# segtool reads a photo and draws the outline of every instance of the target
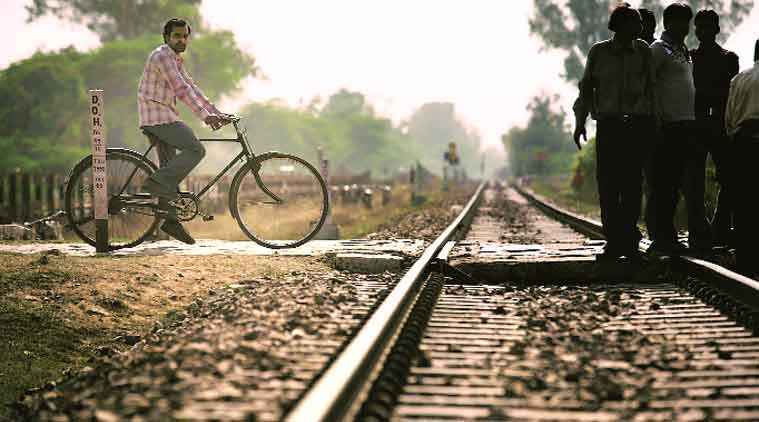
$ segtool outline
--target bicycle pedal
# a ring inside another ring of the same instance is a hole
[[[180,198],[190,198],[194,196],[194,192],[188,191],[178,191],[177,193]]]
[[[202,217],[202,221],[206,222],[215,220],[213,215],[203,215]]]

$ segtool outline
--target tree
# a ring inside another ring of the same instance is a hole
[[[388,119],[375,115],[362,93],[341,90],[329,97],[326,105],[319,112],[315,112],[317,101],[302,109],[292,109],[278,101],[271,101],[265,104],[252,103],[242,108],[241,115],[246,117],[245,123],[252,138],[256,151],[277,150],[295,154],[314,161],[318,147],[322,147],[333,169],[343,168],[357,173],[380,170],[382,175],[386,175],[384,170],[394,170],[410,157],[418,157],[417,145]]]
[[[559,96],[535,96],[526,108],[531,112],[526,128],[515,127],[501,137],[508,156],[509,168],[512,174],[518,176],[530,174],[548,174],[568,171],[571,164],[574,147],[565,120],[565,112],[561,109],[556,110],[556,104],[559,100]]]
[[[335,116],[344,117],[354,115],[373,115],[374,111],[368,103],[365,97],[362,93],[349,91],[350,90],[342,89],[330,96],[326,104],[320,113],[325,116]]]
[[[85,154],[89,145],[86,95],[87,89],[98,88],[105,90],[105,117],[108,146],[130,146],[139,149],[147,145],[144,137],[138,129],[136,90],[147,56],[160,42],[159,36],[151,35],[133,39],[109,42],[94,50],[83,53],[71,48],[52,53],[39,53],[0,71],[0,163],[29,170],[40,166],[58,170],[65,170]],[[187,68],[211,99],[215,100],[237,88],[243,78],[257,71],[254,58],[238,49],[232,34],[224,30],[203,33],[197,37],[186,54]],[[191,125],[201,126],[181,105],[180,112]],[[213,66],[207,64],[201,58],[212,62]]]
[[[79,132],[76,118],[77,110],[86,111],[86,103],[84,83],[77,64],[83,55],[70,48],[57,53],[37,53],[29,58],[11,65],[0,72],[0,136],[14,136],[21,134],[32,137],[45,136],[52,134],[62,135],[67,132],[74,134]]]
[[[49,171],[66,169],[76,157],[81,157],[85,150],[85,129],[87,122],[87,105],[83,78],[77,64],[83,55],[72,49],[66,49],[58,53],[38,53],[27,59],[13,64],[0,72],[0,169],[19,168],[34,170],[42,168]]]
[[[246,76],[261,76],[254,57],[239,48],[232,33],[228,31],[204,29],[198,7],[202,0],[34,0],[27,8],[30,20],[49,14],[86,25],[100,36],[104,44],[88,52],[79,52],[72,48],[50,53],[38,53],[0,71],[0,168],[19,167],[26,170],[43,169],[65,171],[89,151],[87,89],[98,88],[105,90],[105,117],[108,146],[130,146],[139,149],[146,147],[146,141],[138,129],[136,91],[148,54],[163,42],[161,31],[164,22],[175,15],[188,18],[193,26],[193,40],[184,58],[189,72],[212,100],[218,101],[220,97],[235,91]],[[197,129],[203,126],[180,105],[179,110],[186,122]],[[206,135],[205,129],[198,134]]]
[[[115,40],[136,38],[149,33],[155,33],[160,30],[166,21],[172,17],[181,17],[189,20],[195,29],[201,29],[200,13],[197,9],[202,0],[41,0],[33,0],[32,6],[25,6],[29,15],[28,20],[32,21],[48,14],[53,15],[65,20],[83,24],[99,36],[102,42],[106,42]]]
[[[441,172],[443,167],[443,153],[448,147],[448,142],[455,142],[461,159],[461,166],[470,174],[479,174],[481,158],[479,151],[480,147],[480,136],[476,131],[468,127],[456,116],[454,103],[446,102],[433,102],[424,104],[414,112],[406,124],[408,135],[418,144],[422,152],[421,163],[436,172]]]
[[[563,77],[569,82],[578,82],[582,75],[586,55],[592,45],[610,37],[611,33],[607,28],[610,12],[615,5],[620,3],[616,0],[534,0],[534,14],[529,20],[530,31],[539,37],[545,49],[562,51],[566,53]],[[729,35],[749,14],[754,4],[754,0],[692,0],[688,2],[695,11],[706,8],[713,9],[720,15],[721,32],[719,36],[720,41],[726,40]],[[640,6],[653,10],[656,15],[661,17],[663,9],[662,0],[642,0]],[[656,28],[662,28],[661,20]]]

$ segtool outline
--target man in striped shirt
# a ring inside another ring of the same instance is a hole
[[[161,168],[148,178],[142,186],[142,190],[160,198],[159,204],[166,208],[169,201],[176,199],[178,185],[197,165],[205,155],[205,150],[190,128],[180,120],[176,108],[177,97],[188,106],[196,116],[216,131],[229,121],[224,116],[205,96],[185,70],[180,54],[186,50],[191,32],[191,26],[183,19],[173,18],[164,25],[163,35],[165,43],[154,50],[148,58],[138,89],[138,107],[140,128],[152,139],[157,141],[159,159]],[[186,243],[193,244],[194,240],[181,225],[173,214],[169,213],[161,229],[173,237]]]

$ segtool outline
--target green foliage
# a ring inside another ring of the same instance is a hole
[[[571,164],[573,152],[575,148],[565,124],[565,114],[562,110],[554,111],[558,97],[541,96],[533,98],[527,108],[532,113],[526,128],[514,127],[506,134],[502,135],[502,141],[507,152],[510,172],[515,176],[521,176],[531,174],[553,174],[568,171]]]
[[[7,69],[0,71],[0,136],[14,136],[21,133],[34,137],[51,133],[68,132],[75,135],[79,133],[79,125],[69,125],[76,115],[76,110],[86,110],[86,100],[83,88],[84,83],[76,65],[81,55],[70,48],[55,54],[46,54],[38,53],[26,60],[13,64]]]
[[[231,31],[217,30],[204,32],[193,38],[187,51],[183,55],[188,71],[197,82],[207,96],[212,99],[217,99],[223,95],[233,92],[240,88],[242,80],[249,76],[260,76],[260,70],[253,56],[240,49],[235,40],[234,35]]]
[[[39,0],[33,0],[31,6],[26,6],[29,22],[46,15],[53,15],[66,20],[84,24],[99,36],[102,42],[107,42],[122,39],[129,39],[139,37],[146,34],[155,34],[160,35],[165,22],[172,17],[181,17],[189,20],[193,26],[198,26],[201,21],[198,7],[202,0]]]
[[[534,14],[529,21],[530,31],[541,39],[545,48],[559,50],[566,53],[564,78],[570,82],[578,82],[582,75],[586,55],[592,45],[610,37],[611,33],[607,28],[610,12],[619,2],[615,0],[534,0]],[[692,0],[686,2],[696,11],[706,8],[713,9],[721,16],[720,25],[722,30],[719,36],[720,41],[726,40],[729,35],[749,14],[754,4],[753,0]],[[658,32],[662,30],[661,18],[665,2],[658,0],[642,0],[640,6],[652,9],[659,19]],[[692,35],[688,44],[693,45],[694,41]]]
[[[122,0],[35,0],[27,9],[31,20],[50,14],[71,21],[83,23],[98,34],[105,43],[99,48],[82,54],[71,49],[45,55],[37,55],[0,72],[0,80],[8,80],[0,88],[0,143],[1,164],[28,169],[34,168],[67,169],[89,149],[86,89],[97,88],[105,90],[105,116],[108,146],[146,147],[145,139],[138,129],[136,90],[148,53],[162,43],[161,30],[165,21],[172,16],[186,17],[193,25],[192,40],[184,58],[188,71],[210,99],[215,100],[238,89],[244,77],[260,75],[255,59],[239,49],[231,32],[209,30],[203,27],[198,8],[201,0],[143,0],[138,2]],[[442,155],[449,141],[457,142],[462,160],[471,172],[479,168],[479,136],[456,119],[452,104],[425,104],[412,116],[409,125],[397,127],[388,119],[376,115],[363,94],[342,89],[329,98],[323,107],[317,97],[305,109],[292,109],[273,102],[265,104],[252,103],[242,109],[255,151],[281,150],[315,161],[317,148],[323,147],[335,170],[345,169],[355,172],[374,171],[377,177],[387,177],[420,158],[426,166],[439,171],[442,167]],[[237,152],[232,145],[212,145],[204,170],[219,170],[214,167]],[[180,116],[203,137],[224,136],[228,133],[211,135],[184,106],[179,105]],[[30,116],[44,116],[44,125],[32,120]],[[20,106],[14,103],[16,98],[24,98]]]
[[[598,196],[596,174],[596,153],[595,138],[592,138],[575,157],[568,186],[562,187],[571,193],[570,197],[587,206],[598,207]],[[716,175],[716,169],[712,161],[708,159],[706,168],[704,201],[707,216],[711,218],[717,205],[717,198],[720,190]],[[674,218],[676,227],[687,229],[687,209],[681,191],[679,201]],[[647,197],[644,193],[641,210],[645,210]],[[642,211],[639,224],[644,224],[644,216]],[[644,186],[651,181],[644,180]]]
[[[720,17],[720,26],[721,32],[717,35],[718,42],[725,42],[729,37],[735,28],[743,22],[743,20],[749,16],[754,6],[754,0],[690,0],[684,2],[690,5],[693,10],[694,16],[699,10],[708,9],[714,10]],[[657,18],[657,30],[663,31],[663,27],[662,16],[664,8],[672,2],[667,1],[651,0],[641,0],[640,7],[652,10]],[[698,42],[692,29],[686,42],[690,45],[695,46]]]
[[[598,195],[596,177],[596,137],[592,138],[584,145],[582,150],[576,154],[572,168],[571,188],[580,199],[586,202],[596,203],[598,199]]]
[[[249,139],[252,143],[255,150],[259,152],[270,150],[277,150],[301,156],[310,160],[316,157],[317,146],[323,145],[330,156],[334,146],[330,144],[329,135],[335,136],[316,116],[273,104],[267,104],[251,103],[241,110],[240,114],[246,118],[244,122],[248,130]]]
[[[145,37],[126,41],[117,41],[105,44],[100,48],[84,54],[79,63],[80,68],[86,84],[85,89],[104,89],[104,104],[106,128],[107,132],[106,138],[109,146],[137,145],[138,139],[143,139],[137,128],[137,118],[136,91],[146,59],[150,51],[157,46],[157,42],[149,37]],[[81,111],[86,112],[86,108]]]
[[[374,114],[373,110],[366,100],[363,94],[356,92],[352,92],[345,89],[342,89],[331,96],[321,112],[322,115],[336,117],[346,117],[360,115],[370,115]]]
[[[577,81],[581,78],[585,54],[593,44],[609,37],[607,26],[610,6],[619,3],[615,0],[570,0],[566,2],[557,0],[534,0],[534,15],[529,21],[530,31],[541,39],[546,49],[558,49],[566,52],[564,77],[569,81]]]
[[[376,177],[392,176],[399,166],[406,163],[418,155],[411,139],[392,124],[389,120],[375,115],[361,93],[342,90],[332,95],[321,112],[310,107],[305,110],[292,109],[273,102],[266,104],[252,103],[243,108],[240,114],[246,117],[245,123],[255,151],[277,150],[295,154],[315,161],[317,149],[321,146],[335,171],[347,170],[353,172],[373,171]]]
[[[66,174],[71,168],[73,163],[77,162],[90,151],[88,147],[77,145],[51,142],[48,138],[34,138],[25,136],[14,138],[0,137],[0,169],[6,170],[15,169],[22,169],[26,171],[55,172]]]
[[[0,72],[0,169],[21,168],[31,170],[45,167],[51,170],[62,170],[70,166],[73,157],[82,155],[86,143],[85,134],[87,106],[83,78],[77,65],[83,56],[72,49],[66,49],[58,53],[46,54],[38,53],[28,59],[13,64]]]
[[[330,161],[333,174],[345,171],[356,173],[370,172],[372,176],[381,179],[395,176],[398,172],[419,160],[430,169],[442,172],[442,157],[449,141],[458,141],[463,163],[470,164],[471,174],[479,175],[478,136],[464,126],[455,116],[452,104],[435,103],[425,104],[410,118],[410,122],[395,126],[391,120],[377,115],[362,93],[342,89],[328,98],[323,107],[318,107],[322,100],[315,98],[301,109],[292,109],[275,100],[265,104],[252,103],[244,107],[239,113],[244,117],[249,136],[255,151],[277,150],[295,154],[310,160],[316,160],[317,148],[321,147]],[[226,155],[217,162],[215,167],[236,153],[230,150],[225,153],[211,153],[212,157]]]
[[[436,173],[441,173],[444,163],[443,156],[448,147],[448,142],[455,142],[462,166],[471,175],[479,175],[481,156],[479,150],[480,138],[478,133],[464,124],[456,115],[454,103],[445,102],[433,102],[424,104],[414,112],[406,125],[408,134],[418,145],[423,154],[420,160],[424,166]]]
[[[108,146],[130,146],[140,149],[146,145],[144,137],[139,131],[136,101],[137,88],[148,53],[161,44],[161,36],[149,35],[138,38],[111,42],[89,52],[82,53],[70,48],[54,53],[39,53],[0,71],[0,162],[3,168],[20,168],[28,170],[43,168],[52,171],[65,171],[87,153],[89,146],[89,126],[86,90],[96,88],[105,90],[105,117]],[[244,76],[257,74],[254,58],[238,49],[232,34],[226,30],[202,33],[194,38],[185,56],[188,69],[212,100],[238,88]],[[188,116],[188,121],[197,120],[192,116]]]
[[[255,76],[259,73],[254,58],[240,49],[230,31],[211,31],[203,27],[199,11],[200,0],[35,0],[27,8],[30,21],[49,14],[74,22],[82,23],[99,35],[104,44],[98,48],[82,54],[71,48],[48,54],[39,53],[0,72],[0,164],[29,170],[39,168],[64,171],[89,151],[87,89],[104,89],[107,141],[110,146],[144,147],[146,143],[138,128],[136,90],[147,58],[151,51],[163,43],[162,27],[169,18],[176,16],[187,18],[193,27],[192,40],[184,58],[188,71],[203,88],[207,96],[214,100],[239,88],[242,80],[249,75]],[[192,116],[186,116],[189,123],[196,119]],[[179,106],[181,115],[189,114]]]

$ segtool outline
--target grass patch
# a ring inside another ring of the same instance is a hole
[[[595,219],[597,221],[601,221],[601,211],[598,199],[591,200],[579,197],[573,189],[565,182],[560,182],[561,178],[557,178],[553,179],[549,178],[541,179],[536,177],[530,184],[529,188],[538,194],[549,200],[554,204],[562,208],[581,215]],[[682,195],[678,201],[674,217],[675,227],[679,230],[687,231],[687,210],[686,203]],[[647,233],[644,218],[646,206],[646,195],[643,193],[641,203],[640,216],[637,224],[642,233]],[[708,210],[706,215],[711,215]]]
[[[385,206],[378,206],[368,209],[359,204],[340,205],[335,208],[333,217],[340,230],[340,235],[342,239],[360,238],[376,231],[381,225],[391,221],[399,221],[403,216],[439,206],[445,193],[438,190],[423,193],[428,200],[420,206],[411,206],[410,201],[410,193],[406,191],[400,193],[394,192],[393,200]]]
[[[81,366],[93,353],[93,345],[106,343],[104,335],[93,328],[84,327],[74,321],[64,318],[58,311],[39,304],[32,305],[21,303],[16,303],[3,297],[0,301],[0,324],[3,328],[0,332],[0,403],[5,404],[14,401],[27,388],[42,385],[59,375],[68,368]],[[4,415],[7,409],[3,407],[0,411],[0,416]]]
[[[399,219],[405,215],[418,212],[428,208],[438,206],[444,195],[437,186],[422,193],[428,198],[424,205],[416,207],[410,205],[410,187],[406,185],[397,185],[393,188],[391,201],[386,205],[381,205],[381,192],[375,192],[372,208],[366,208],[362,203],[345,203],[339,198],[332,198],[332,216],[340,231],[340,238],[345,239],[360,238],[374,232],[385,222]],[[203,222],[199,218],[184,225],[194,237],[204,239],[235,240],[249,240],[241,230],[236,220],[229,214],[228,210],[220,210],[216,214],[213,222]],[[262,221],[262,227],[266,229],[266,223],[270,218],[263,216],[250,221]],[[293,214],[294,222],[288,223],[295,226],[304,219]],[[266,235],[277,237],[272,232]]]
[[[536,193],[550,200],[560,207],[581,215],[595,219],[600,221],[600,207],[597,201],[591,202],[585,201],[579,198],[573,190],[568,185],[559,185],[545,181],[533,180],[529,187]]]

